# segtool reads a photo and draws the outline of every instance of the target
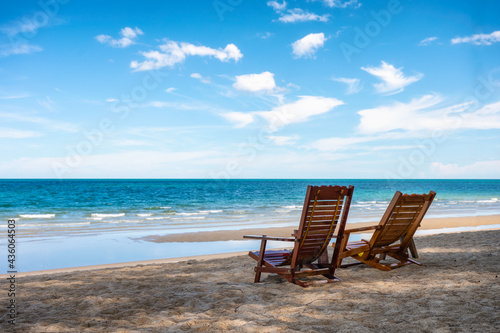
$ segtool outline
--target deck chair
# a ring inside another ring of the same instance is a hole
[[[363,263],[380,270],[389,271],[395,268],[412,263],[418,265],[422,265],[413,259],[409,258],[408,249],[411,248],[414,258],[416,253],[413,242],[413,237],[436,194],[433,190],[428,194],[418,195],[414,194],[410,195],[397,191],[394,196],[380,222],[379,225],[345,230],[341,244],[338,259],[337,267],[345,267]],[[375,230],[370,241],[364,240],[356,242],[347,242],[351,233],[356,232],[370,231]],[[385,259],[385,255],[397,259],[398,263],[388,264],[383,264],[380,259]],[[360,262],[342,265],[342,260],[350,256]]]
[[[244,238],[255,239],[261,239],[260,251],[250,251],[249,256],[257,261],[254,283],[260,282],[261,273],[276,273],[292,283],[305,287],[312,283],[341,281],[333,275],[337,266],[338,250],[334,252],[331,261],[317,262],[327,249],[335,231],[337,231],[337,240],[341,239],[346,222],[354,188],[353,186],[308,186],[298,231],[294,232],[293,237],[278,237],[245,235]],[[293,242],[293,250],[266,250],[266,245],[268,240],[279,241]],[[321,280],[309,283],[299,280],[300,278],[315,275],[324,275],[328,280]]]

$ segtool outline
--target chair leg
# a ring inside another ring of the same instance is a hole
[[[267,241],[268,240],[264,238],[261,242],[261,245],[259,253],[259,259],[257,263],[257,267],[261,267],[263,266],[265,251]],[[261,274],[261,273],[259,270],[255,269],[255,274],[254,283],[256,283],[260,282]]]
[[[412,238],[410,242],[408,247],[413,258],[418,258],[418,254],[413,238]]]

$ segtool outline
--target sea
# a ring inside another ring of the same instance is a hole
[[[298,226],[307,185],[351,185],[355,187],[348,221],[352,223],[361,222],[378,222],[396,190],[406,193],[427,193],[435,190],[437,197],[426,215],[431,218],[488,215],[500,215],[500,180],[396,180],[374,179],[258,179],[246,180],[160,179],[85,179],[63,180],[39,179],[0,179],[0,213],[3,231],[0,243],[0,273],[11,271],[21,272],[200,255],[251,250],[258,247],[258,241],[246,240],[203,242],[156,243],[145,240],[147,236],[185,233],[272,227]],[[8,257],[14,239],[14,258]],[[15,232],[7,233],[12,228]]]

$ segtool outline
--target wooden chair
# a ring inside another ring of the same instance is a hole
[[[375,268],[386,271],[405,265],[412,263],[422,265],[418,262],[409,258],[408,249],[410,248],[414,257],[416,257],[416,249],[413,243],[413,237],[436,194],[433,190],[428,194],[418,195],[414,194],[410,195],[397,191],[389,205],[379,224],[380,225],[345,230],[341,244],[337,267],[345,267],[363,263]],[[370,241],[364,240],[357,242],[348,242],[349,237],[352,232],[370,231],[375,230]],[[387,255],[399,261],[398,263],[390,264],[383,264],[379,261]],[[350,256],[360,262],[342,265],[342,260]]]
[[[337,240],[341,239],[346,222],[354,188],[353,186],[308,186],[305,199],[299,227],[292,237],[276,237],[247,235],[243,238],[261,239],[261,246],[259,251],[250,251],[249,256],[257,261],[255,269],[255,283],[260,281],[261,273],[276,273],[283,277],[290,282],[306,287],[310,284],[298,279],[305,276],[324,275],[328,280],[321,280],[311,283],[341,281],[333,275],[337,266],[338,250],[334,251],[331,262],[316,262],[325,252],[334,233],[337,229]],[[266,245],[268,240],[293,242],[294,250],[266,250]]]

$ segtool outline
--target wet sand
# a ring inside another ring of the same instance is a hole
[[[169,242],[199,242],[218,241],[241,240],[244,235],[267,235],[287,237],[291,235],[293,231],[296,227],[285,227],[283,228],[253,228],[237,230],[229,230],[206,232],[188,233],[165,235],[151,235],[139,239],[158,243]],[[470,227],[486,225],[500,224],[500,215],[492,215],[488,216],[457,217],[449,218],[442,218],[424,219],[421,224],[419,230],[428,230],[445,228],[466,227]],[[347,224],[346,229],[375,225],[380,221],[374,221],[374,222]]]

